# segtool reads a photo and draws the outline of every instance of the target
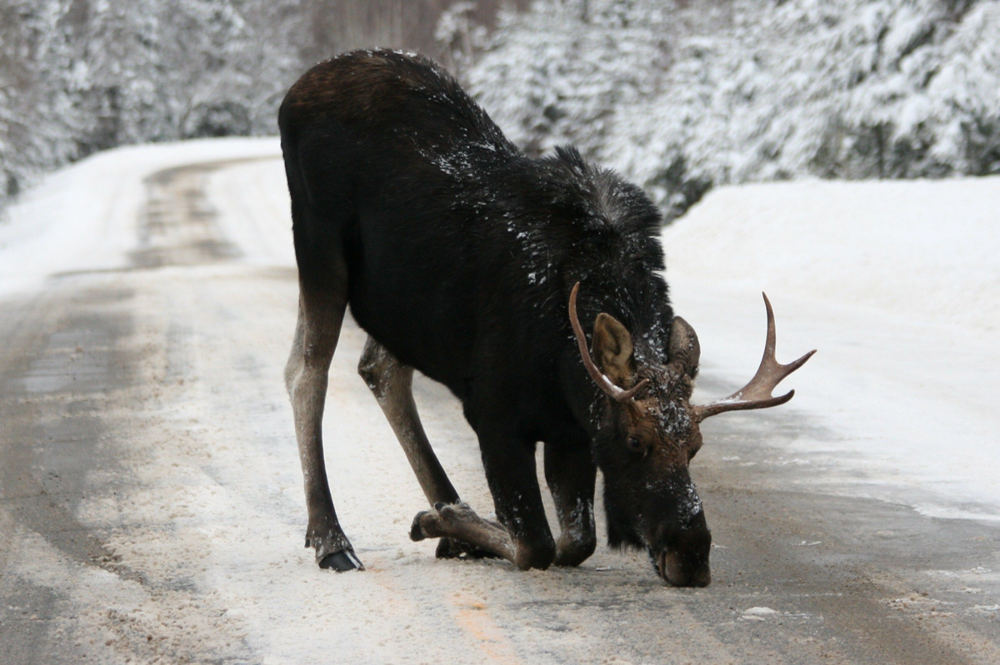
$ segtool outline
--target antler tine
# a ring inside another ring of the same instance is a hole
[[[794,390],[777,397],[772,396],[773,389],[787,376],[801,367],[817,351],[813,350],[792,362],[784,365],[776,360],[775,350],[776,346],[776,329],[773,309],[766,294],[762,294],[765,303],[767,315],[767,334],[764,352],[759,366],[753,378],[742,388],[726,398],[706,405],[694,407],[696,415],[700,421],[726,411],[768,408],[786,403],[794,396]]]
[[[583,362],[590,376],[603,391],[618,402],[626,402],[634,398],[638,391],[648,383],[648,379],[643,379],[630,389],[625,390],[614,384],[595,364],[590,353],[583,330],[578,318],[576,301],[580,283],[576,282],[571,292],[569,302],[569,318],[576,338]]]

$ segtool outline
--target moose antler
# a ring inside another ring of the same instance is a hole
[[[777,397],[772,397],[772,391],[783,379],[803,365],[816,351],[812,350],[793,362],[785,365],[778,363],[775,356],[776,334],[773,310],[767,296],[763,294],[767,315],[767,335],[764,353],[757,372],[747,385],[724,399],[707,404],[693,407],[695,416],[700,422],[712,416],[729,411],[767,408],[786,403],[794,396],[794,390]]]
[[[616,401],[624,403],[629,401],[648,383],[648,379],[643,379],[631,388],[627,390],[621,388],[613,383],[596,365],[591,357],[585,336],[577,315],[576,301],[580,283],[576,282],[571,292],[569,303],[569,318],[577,340],[583,363],[591,377],[603,391]]]

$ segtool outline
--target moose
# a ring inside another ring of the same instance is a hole
[[[773,407],[787,402],[795,392],[773,397],[774,386],[809,359],[810,353],[785,366],[776,362],[774,315],[767,301],[767,344],[758,372],[742,390],[709,405],[690,404],[701,351],[694,329],[672,310],[664,277],[664,256],[658,236],[661,214],[645,193],[613,172],[588,163],[575,148],[560,148],[540,159],[523,154],[445,70],[426,58],[387,49],[345,53],[310,69],[289,90],[278,112],[281,142],[290,196],[300,292],[298,318],[285,378],[292,405],[308,510],[306,547],[313,547],[319,566],[340,571],[364,569],[336,516],[325,468],[322,427],[329,369],[347,307],[368,336],[358,368],[392,427],[430,505],[412,521],[411,539],[438,538],[437,557],[501,557],[524,569],[579,565],[596,550],[594,503],[597,470],[602,471],[609,545],[646,549],[660,578],[674,586],[708,586],[711,537],[700,498],[689,475],[689,464],[702,445],[699,423],[725,411]],[[412,394],[414,369],[447,386],[458,399],[478,441],[497,520],[483,519],[461,500],[425,436]],[[561,533],[554,539],[544,511],[534,458],[537,444],[544,444],[544,475],[553,498]]]

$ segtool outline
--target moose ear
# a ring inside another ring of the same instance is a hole
[[[697,375],[700,357],[700,344],[693,328],[683,318],[676,316],[673,321],[671,328],[671,337],[668,352],[669,363],[674,365],[685,375],[693,378]]]
[[[631,335],[624,325],[608,314],[600,313],[595,322],[593,340],[593,355],[597,364],[605,375],[616,385],[627,389],[635,383],[636,377],[636,369]]]

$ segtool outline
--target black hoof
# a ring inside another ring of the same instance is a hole
[[[325,569],[332,569],[338,572],[345,572],[353,570],[364,571],[364,566],[353,552],[346,550],[329,554],[320,559],[319,564],[320,568]]]

